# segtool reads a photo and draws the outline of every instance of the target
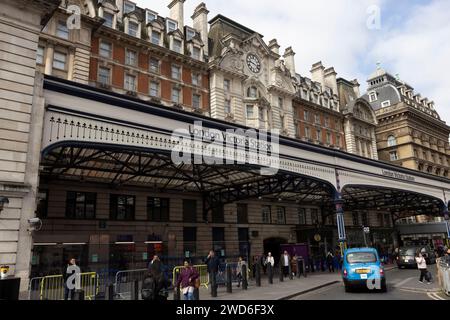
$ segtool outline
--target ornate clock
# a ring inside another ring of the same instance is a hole
[[[247,59],[246,60],[248,68],[254,73],[259,73],[261,70],[261,63],[258,57],[255,55],[251,53],[247,55]]]

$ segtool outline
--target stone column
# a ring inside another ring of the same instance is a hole
[[[53,43],[49,42],[47,46],[47,49],[45,61],[45,69],[44,73],[47,75],[52,75],[53,67],[54,50],[54,46]]]

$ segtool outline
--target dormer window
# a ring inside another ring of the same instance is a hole
[[[177,22],[173,20],[167,19],[167,23],[166,27],[169,33],[177,30],[178,28],[178,24]]]
[[[156,20],[157,20],[157,14],[154,13],[149,11],[146,11],[146,22],[147,24],[152,22]]]
[[[137,37],[138,32],[138,28],[139,28],[138,24],[130,21],[128,25],[128,34],[132,36]]]
[[[369,94],[369,98],[370,102],[374,102],[377,101],[377,94],[376,92],[372,92]]]
[[[151,38],[151,43],[153,44],[158,45],[160,44],[161,34],[160,32],[156,31],[152,31]]]
[[[192,40],[195,36],[196,33],[195,30],[188,28],[186,30],[186,40],[188,41]]]
[[[382,108],[391,106],[391,104],[390,100],[389,100],[382,102]]]
[[[174,39],[173,42],[173,50],[178,53],[181,53],[182,51],[182,42],[180,40]]]
[[[103,12],[103,17],[105,20],[105,21],[104,25],[110,28],[113,28],[113,24],[114,16],[113,14],[107,12]]]
[[[194,46],[193,48],[192,57],[195,59],[200,60],[201,51],[199,47]]]
[[[131,2],[127,1],[125,1],[124,4],[124,14],[125,14],[135,11],[135,4]]]
[[[56,34],[56,36],[67,40],[69,39],[69,31],[67,25],[65,21],[58,21],[57,29]]]

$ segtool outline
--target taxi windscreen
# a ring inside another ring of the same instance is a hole
[[[371,252],[356,252],[354,253],[349,253],[347,256],[347,262],[351,264],[364,263],[373,263],[377,262],[377,258],[375,254]]]

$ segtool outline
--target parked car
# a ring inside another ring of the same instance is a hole
[[[387,292],[387,287],[384,267],[379,257],[377,250],[373,248],[353,248],[345,251],[344,254],[342,274],[346,292],[349,292],[352,287],[362,287],[370,289],[377,289],[383,292]]]
[[[417,268],[417,264],[415,258],[417,252],[419,249],[424,256],[428,265],[435,264],[436,262],[436,256],[434,251],[428,246],[410,246],[406,247],[399,248],[399,253],[396,259],[397,265],[400,269],[405,268]]]

